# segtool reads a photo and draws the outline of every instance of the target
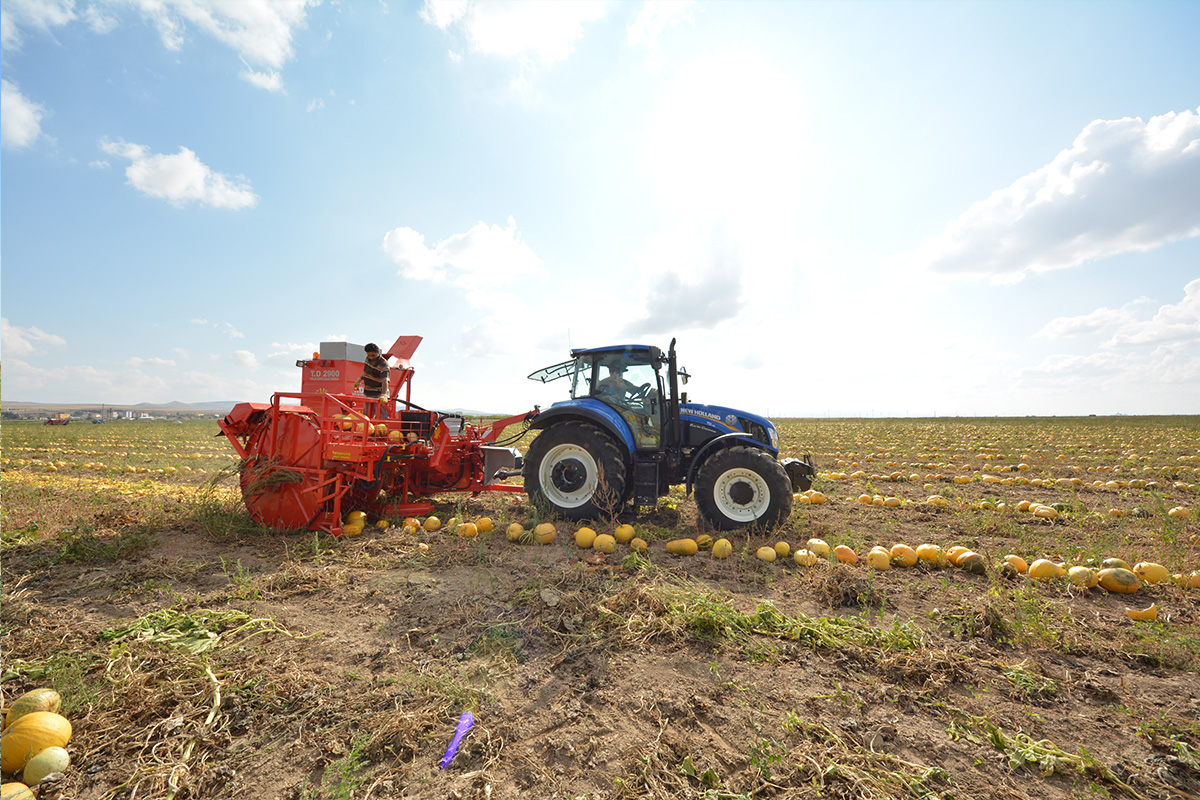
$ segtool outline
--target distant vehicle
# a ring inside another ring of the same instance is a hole
[[[91,420],[92,424],[104,424],[106,420],[99,418],[94,418]]]
[[[69,424],[70,420],[69,418],[50,417],[44,420],[44,425],[65,425]]]

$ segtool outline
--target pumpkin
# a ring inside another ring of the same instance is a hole
[[[635,530],[633,526],[629,524],[623,524],[616,527],[613,534],[613,538],[620,543],[627,543],[633,539],[635,535]]]
[[[648,543],[643,539],[639,537],[636,537],[630,541],[630,550],[639,554],[645,554],[649,549]]]
[[[794,562],[799,566],[809,567],[815,565],[818,558],[816,554],[806,549],[799,549],[794,552],[793,557]]]
[[[701,550],[711,550],[714,543],[713,537],[707,534],[702,534],[696,537],[697,546]]]
[[[720,538],[713,543],[712,550],[712,554],[714,558],[723,559],[728,558],[732,553],[732,546],[728,539],[724,538]]]
[[[342,535],[354,537],[361,535],[363,531],[363,525],[360,523],[354,523],[350,524],[346,524],[342,526],[341,531]]]
[[[1156,621],[1158,617],[1158,606],[1153,602],[1148,608],[1139,610],[1126,607],[1125,612],[1130,619],[1136,621]]]
[[[916,551],[912,548],[905,544],[899,543],[892,546],[890,553],[891,559],[899,565],[907,567],[911,567],[916,565],[918,558]]]
[[[939,545],[926,543],[918,546],[915,551],[919,559],[933,565],[938,566],[942,565],[945,561],[945,554]]]
[[[389,520],[385,519],[380,519],[375,523],[375,527],[380,530],[387,530],[391,524]]]
[[[818,491],[813,491],[808,495],[810,503],[816,505],[825,504],[827,500],[826,496],[822,493]]]
[[[867,494],[862,494],[858,496],[856,503],[867,505],[872,505],[872,497]]]
[[[46,748],[29,760],[24,769],[23,778],[24,783],[29,786],[37,786],[47,775],[57,772],[65,772],[70,764],[70,756],[64,748],[57,746],[52,746]]]
[[[1068,580],[1074,585],[1086,588],[1092,588],[1098,585],[1098,575],[1095,569],[1084,566],[1073,566],[1068,569],[1067,574]]]
[[[785,541],[779,541],[774,546],[778,556],[782,558],[787,558],[791,553],[790,545]]]
[[[774,547],[764,546],[758,548],[756,554],[757,558],[766,562],[771,563],[775,561],[778,555]]]
[[[546,522],[538,524],[534,531],[534,536],[537,543],[543,545],[550,544],[555,540],[556,534],[556,527],[551,523]]]
[[[1133,573],[1141,580],[1151,584],[1156,584],[1167,580],[1169,576],[1169,572],[1163,565],[1151,562],[1138,562],[1132,569]]]
[[[1028,563],[1022,558],[1014,554],[1009,554],[1004,557],[1003,561],[1010,566],[1019,574],[1025,574],[1028,569]]]
[[[1046,519],[1056,519],[1059,515],[1059,511],[1050,506],[1044,505],[1036,505],[1032,510],[1035,517]]]
[[[1028,573],[1031,578],[1040,579],[1046,579],[1061,578],[1067,576],[1067,571],[1060,565],[1047,559],[1038,559],[1028,566]]]
[[[441,522],[439,518],[435,516],[430,516],[424,521],[423,526],[426,531],[432,532],[438,530],[441,526]]]
[[[955,565],[969,573],[981,575],[986,574],[986,564],[982,555],[973,551],[969,551],[960,556]]]
[[[489,517],[484,516],[476,520],[475,524],[479,533],[490,533],[494,528],[494,521]]]
[[[838,562],[852,565],[858,563],[858,557],[854,550],[848,546],[844,545],[839,545],[834,548],[834,553]]]
[[[55,746],[64,747],[69,742],[72,732],[71,724],[66,718],[54,712],[36,711],[24,715],[7,728],[0,742],[0,769],[8,773],[15,773],[21,771],[28,760],[46,748]]]
[[[575,533],[574,537],[577,547],[584,549],[590,549],[592,546],[597,535],[596,531],[588,527],[581,527]]]
[[[460,524],[457,528],[457,534],[463,538],[474,538],[478,532],[477,524],[468,522]]]
[[[949,548],[946,552],[946,560],[957,567],[959,558],[966,553],[971,552],[969,548],[961,545],[956,545]]]
[[[18,782],[9,782],[0,787],[0,800],[35,800],[35,796],[26,784]]]
[[[27,691],[16,699],[8,709],[5,718],[6,725],[11,725],[23,715],[36,711],[43,711],[58,712],[61,707],[61,697],[57,691],[51,688],[44,687]]]
[[[900,498],[893,496],[889,496],[884,499],[883,505],[886,507],[893,508],[901,506],[902,502]]]
[[[360,524],[365,525],[367,520],[367,515],[364,511],[358,510],[349,512],[345,519],[345,524]]]
[[[829,546],[824,540],[817,538],[809,538],[805,548],[814,553],[819,557],[824,558],[828,558],[830,554],[830,550]]]
[[[520,523],[514,522],[509,525],[506,530],[506,537],[510,542],[519,542],[524,532],[524,526]]]
[[[1107,568],[1099,570],[1098,577],[1098,584],[1107,591],[1118,593],[1130,594],[1136,591],[1140,586],[1140,579],[1132,571],[1121,568]]]
[[[685,556],[695,555],[698,551],[698,546],[695,540],[690,538],[682,538],[667,542],[665,546],[666,551],[671,554]]]
[[[614,553],[617,542],[613,536],[608,534],[598,534],[593,541],[592,548],[598,552],[609,553]]]
[[[866,557],[867,564],[874,569],[882,571],[890,569],[891,557],[889,551],[877,546],[872,548],[868,553]]]
[[[1110,557],[1103,560],[1100,565],[1102,569],[1113,568],[1131,569],[1129,564],[1121,558]]]

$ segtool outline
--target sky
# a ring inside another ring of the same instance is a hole
[[[1200,2],[721,2],[590,0],[4,0],[0,7],[0,307],[5,400],[113,404],[262,400],[301,386],[297,362],[328,341],[389,344],[402,334],[425,337],[414,359],[413,400],[423,406],[518,413],[567,398],[567,384],[526,381],[529,372],[568,359],[571,348],[676,341],[691,399],[778,417],[1200,414]]]

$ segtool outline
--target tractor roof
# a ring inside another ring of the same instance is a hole
[[[652,346],[639,344],[625,344],[602,347],[590,348],[579,348],[570,350],[572,357],[576,357],[582,354],[622,352],[648,352],[654,349]]]

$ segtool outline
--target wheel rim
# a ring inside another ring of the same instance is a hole
[[[591,500],[597,484],[598,469],[594,458],[587,450],[575,444],[562,444],[551,449],[544,458],[539,469],[539,483],[543,492],[551,503],[562,508],[576,508]]]
[[[727,517],[738,522],[751,522],[765,514],[770,505],[771,496],[769,487],[766,482],[756,471],[740,468],[727,471],[718,477],[714,487],[714,501],[719,511]]]

